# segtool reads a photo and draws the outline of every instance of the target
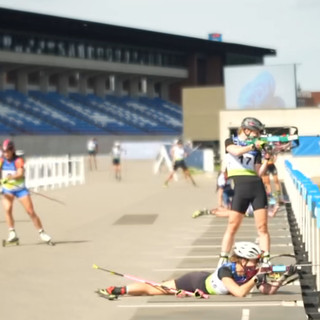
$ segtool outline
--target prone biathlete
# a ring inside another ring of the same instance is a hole
[[[296,273],[296,269],[293,265],[276,281],[271,284],[266,282],[266,273],[258,267],[260,259],[261,251],[257,245],[251,242],[237,242],[234,248],[234,252],[229,262],[224,264],[216,269],[213,273],[205,271],[197,271],[188,273],[176,279],[173,279],[162,283],[161,286],[154,286],[149,283],[136,282],[128,285],[119,287],[115,286],[111,286],[105,289],[97,290],[98,294],[107,298],[116,297],[120,295],[129,295],[133,296],[150,295],[167,295],[174,294],[178,290],[193,292],[199,290],[203,293],[209,295],[223,295],[230,294],[236,297],[243,297],[247,295],[255,285],[262,294],[273,294],[277,292],[283,282]]]
[[[15,198],[18,198],[31,219],[36,229],[38,230],[40,239],[45,242],[51,244],[51,237],[47,234],[44,231],[42,223],[40,219],[34,210],[32,201],[29,190],[26,188],[24,172],[25,172],[24,165],[24,160],[22,157],[18,157],[15,152],[15,147],[13,141],[6,139],[2,145],[2,149],[3,155],[0,159],[1,177],[2,191],[3,197],[2,201],[5,212],[6,221],[9,229],[9,234],[6,242],[9,243],[18,242],[19,239],[15,230],[15,222],[13,216],[13,203]]]

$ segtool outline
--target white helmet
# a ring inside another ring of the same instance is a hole
[[[117,140],[115,143],[114,141],[114,146],[117,147],[121,146],[120,145],[120,144]]]
[[[255,244],[251,242],[236,242],[235,245],[234,249],[234,253],[238,256],[247,259],[259,259],[262,253],[259,247]]]

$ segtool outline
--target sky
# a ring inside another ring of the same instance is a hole
[[[320,0],[158,0],[27,0],[0,0],[0,7],[40,13],[141,29],[198,38],[207,39],[209,33],[221,33],[224,42],[241,44],[273,49],[277,51],[276,57],[266,57],[264,63],[268,65],[295,64],[297,72],[297,84],[303,91],[320,91]]]

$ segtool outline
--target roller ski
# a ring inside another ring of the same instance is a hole
[[[39,234],[41,241],[42,241],[51,246],[54,246],[55,244],[56,243],[52,242],[52,240],[50,236],[43,231],[45,230],[41,230],[40,229]]]
[[[108,289],[98,289],[94,292],[97,293],[100,297],[110,300],[114,300],[118,299],[118,295],[114,294],[108,292]]]
[[[209,215],[211,214],[211,210],[209,209],[205,209],[201,210],[196,210],[194,213],[193,211],[192,218],[197,218],[204,215]]]
[[[7,240],[2,240],[2,245],[3,247],[12,246],[18,246],[19,244],[19,238],[18,238],[16,233],[14,229],[11,229],[9,232],[9,234]]]

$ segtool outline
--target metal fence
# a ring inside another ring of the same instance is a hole
[[[317,290],[320,290],[320,194],[319,187],[303,174],[302,172],[295,170],[290,162],[286,159],[285,164],[286,171],[285,176],[285,184],[289,198],[290,198],[292,209],[296,219],[309,259],[312,265],[312,273],[316,278],[316,282]]]

